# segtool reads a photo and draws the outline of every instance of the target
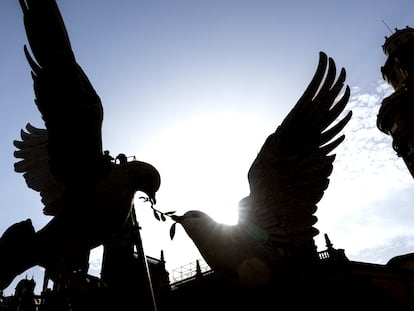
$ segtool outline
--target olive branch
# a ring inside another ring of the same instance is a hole
[[[172,218],[170,217],[176,213],[176,211],[173,211],[163,212],[155,208],[153,203],[151,199],[148,197],[139,197],[139,199],[141,199],[145,202],[150,202],[151,205],[150,206],[153,211],[153,214],[155,218],[159,221],[165,222],[167,218],[167,217]],[[171,227],[169,232],[171,240],[172,240],[175,234],[175,232],[176,222],[174,222]]]

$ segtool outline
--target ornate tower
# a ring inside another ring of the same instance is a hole
[[[402,157],[412,176],[414,177],[414,29],[407,26],[405,29],[396,30],[390,37],[385,37],[385,42],[382,49],[388,58],[381,70],[384,80],[392,86],[395,92],[383,100],[377,118],[377,127],[386,134],[391,136],[393,140],[392,145],[398,156]]]

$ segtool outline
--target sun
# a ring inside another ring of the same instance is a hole
[[[256,116],[246,115],[233,111],[222,111],[205,115],[195,116],[166,131],[144,149],[144,154],[146,159],[155,165],[160,172],[162,180],[161,187],[157,195],[157,207],[162,210],[176,210],[177,214],[194,209],[201,210],[207,213],[217,221],[226,224],[236,224],[238,219],[238,202],[250,193],[247,177],[247,172],[266,138],[274,127],[267,119]]]

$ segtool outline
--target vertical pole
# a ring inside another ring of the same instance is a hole
[[[131,211],[131,217],[133,224],[135,236],[136,239],[135,244],[137,248],[138,257],[140,258],[141,262],[142,265],[145,272],[147,286],[148,292],[144,294],[148,295],[149,299],[152,303],[148,303],[152,306],[150,311],[157,311],[157,307],[153,288],[150,274],[146,257],[143,249],[139,223],[137,222],[134,205],[133,204]]]

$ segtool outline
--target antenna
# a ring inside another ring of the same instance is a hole
[[[393,32],[389,26],[388,26],[384,20],[382,20],[383,23],[390,32],[392,35]]]

